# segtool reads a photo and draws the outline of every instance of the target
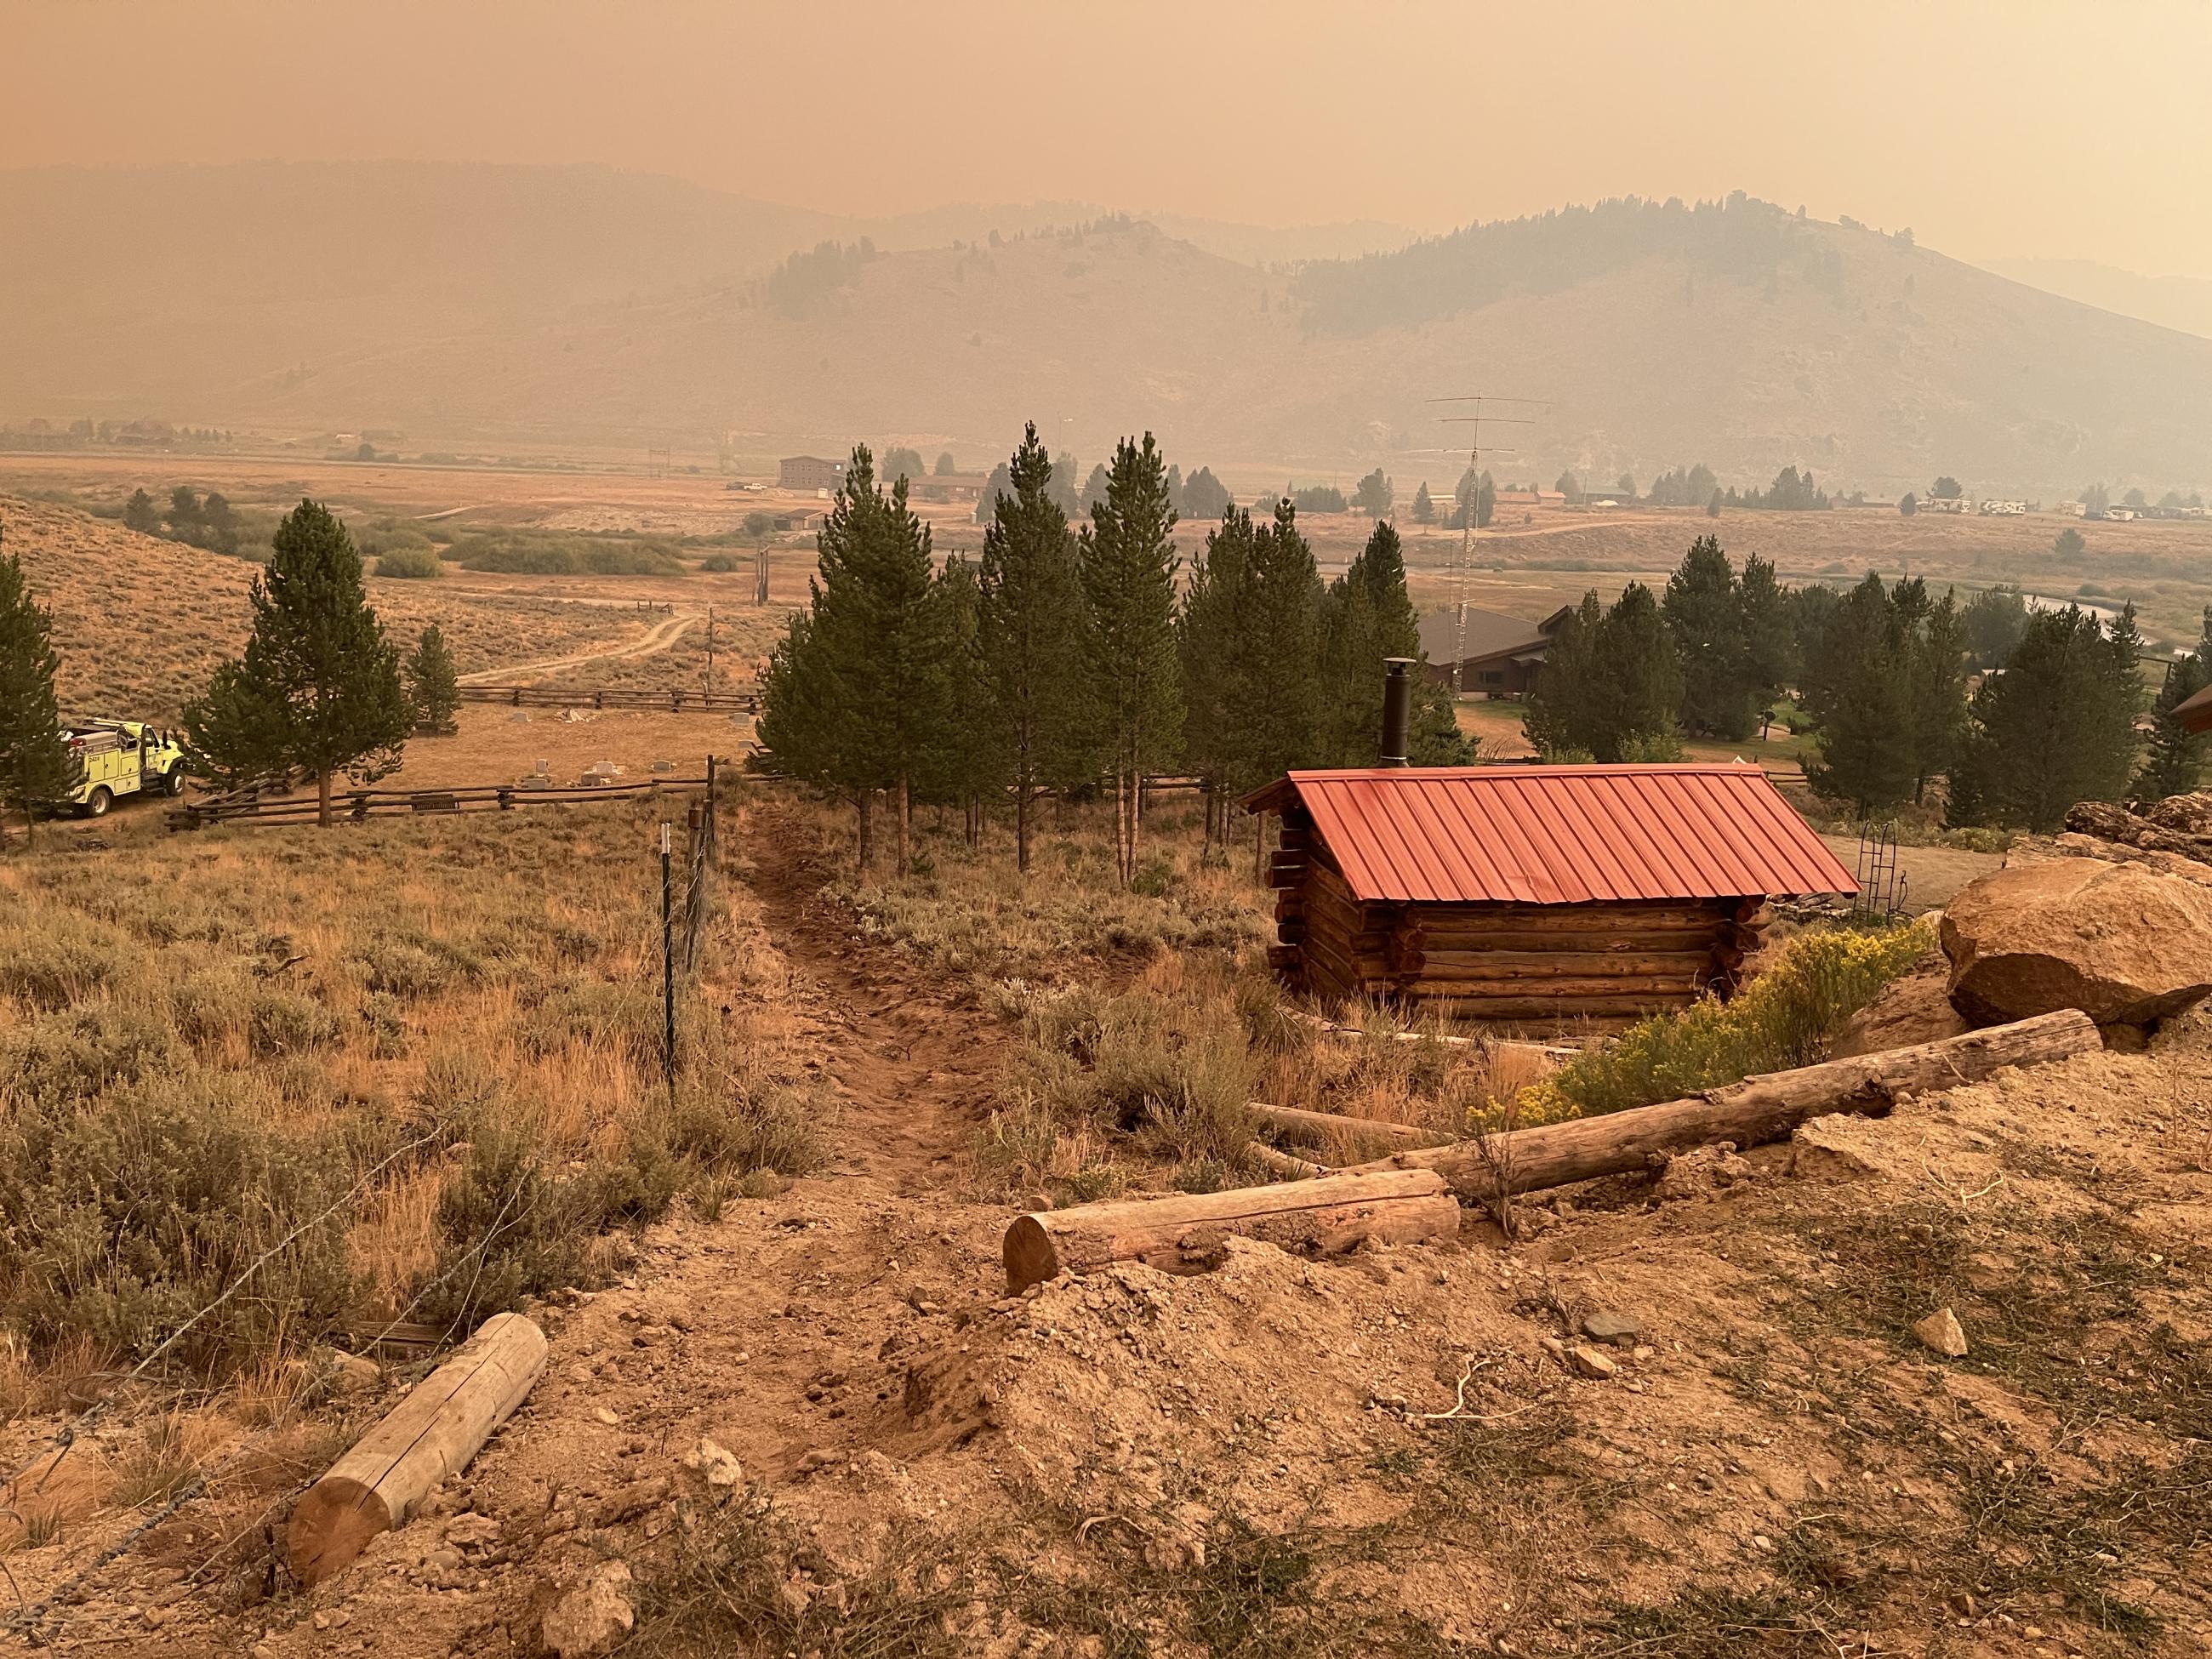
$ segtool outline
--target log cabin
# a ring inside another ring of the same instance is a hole
[[[1288,981],[1327,1001],[1362,997],[1418,1006],[1462,1020],[1536,1024],[1575,1021],[1620,1024],[1734,990],[1765,925],[1768,896],[1856,892],[1856,881],[1756,765],[1513,765],[1415,769],[1400,763],[1366,769],[1296,771],[1244,799],[1245,810],[1280,818],[1280,844],[1270,865],[1279,933],[1269,961]],[[1387,718],[1383,754],[1394,753]]]

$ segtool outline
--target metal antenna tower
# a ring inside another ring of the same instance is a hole
[[[1472,414],[1437,417],[1443,423],[1465,423],[1472,425],[1468,472],[1476,480],[1474,499],[1455,503],[1462,519],[1462,538],[1455,579],[1455,645],[1449,686],[1455,697],[1462,690],[1460,675],[1465,657],[1466,623],[1472,563],[1472,534],[1478,512],[1481,471],[1480,458],[1483,449],[1480,434],[1483,423],[1534,424],[1537,417],[1486,414],[1485,404],[1501,404],[1549,409],[1546,400],[1477,393],[1431,398],[1427,402],[1473,404]],[[1493,455],[1519,453],[1492,447]]]

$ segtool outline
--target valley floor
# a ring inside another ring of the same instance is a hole
[[[622,1653],[1212,1655],[2185,1655],[2212,1645],[2212,1021],[2199,1012],[2138,1054],[2103,1054],[1909,1103],[1888,1120],[1826,1119],[1793,1146],[1680,1158],[1659,1180],[1621,1179],[1520,1208],[1513,1239],[1471,1211],[1456,1241],[1319,1264],[1237,1243],[1216,1273],[1183,1279],[1130,1267],[1005,1298],[997,1244],[1012,1210],[977,1164],[1025,1036],[921,938],[890,943],[879,917],[849,905],[811,808],[756,793],[729,837],[744,982],[707,989],[775,1019],[785,1049],[835,1097],[827,1166],[764,1196],[733,1194],[649,1227],[605,1289],[556,1293],[541,1307],[553,1358],[528,1402],[422,1516],[312,1593],[284,1587],[272,1525],[313,1457],[270,1468],[251,1443],[206,1450],[211,1486],[106,1564],[85,1566],[158,1504],[94,1512],[0,1559],[25,1601],[66,1596],[37,1628],[57,1651],[288,1658],[355,1652],[403,1659],[538,1652],[543,1614],[565,1588],[611,1561],[627,1565],[636,1624]],[[1545,1347],[1602,1310],[1637,1327],[1602,1380],[1565,1370]],[[1972,1347],[1947,1362],[1913,1339],[1912,1322],[1949,1305]],[[703,1437],[736,1455],[744,1483],[714,1489],[684,1462]],[[1116,988],[1143,978],[1138,955],[1064,966]],[[5,1431],[10,1455],[54,1419],[30,1418]],[[345,1408],[356,1428],[397,1393]]]

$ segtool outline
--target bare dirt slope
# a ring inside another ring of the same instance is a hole
[[[2101,1054],[1907,1103],[1888,1121],[1826,1120],[1794,1146],[1680,1159],[1658,1180],[1609,1182],[1521,1212],[1515,1240],[1470,1213],[1455,1243],[1315,1265],[1255,1245],[1195,1279],[1128,1267],[1002,1300],[996,1242],[1010,1211],[969,1187],[963,1158],[1009,1034],[825,906],[773,805],[753,805],[741,825],[755,968],[726,996],[789,997],[792,1049],[840,1084],[836,1164],[821,1176],[652,1231],[619,1285],[545,1310],[554,1358],[527,1406],[426,1515],[312,1595],[276,1589],[250,1502],[211,1504],[97,1577],[66,1638],[102,1653],[428,1656],[534,1653],[545,1606],[610,1560],[633,1573],[631,1653],[1048,1654],[2176,1655],[2205,1650],[2212,1464],[2212,1300],[2204,1289],[2212,1185],[2212,1021],[2195,1016],[2141,1054]],[[1577,1366],[1551,1349],[1599,1310],[1636,1331]],[[706,1436],[743,1462],[742,1489],[710,1489],[683,1459]],[[1912,1322],[1948,1304],[1972,1346],[1946,1361],[1911,1336]],[[240,1533],[226,1570],[185,1580],[220,1537]]]

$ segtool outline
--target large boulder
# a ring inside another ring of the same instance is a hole
[[[1982,1026],[2069,1008],[2080,1009],[2102,1026],[2146,1028],[2212,996],[2212,889],[2160,873],[2139,864],[2068,857],[2009,866],[1967,886],[1944,912],[1939,937],[1950,965],[1949,1000],[1961,1015]]]

